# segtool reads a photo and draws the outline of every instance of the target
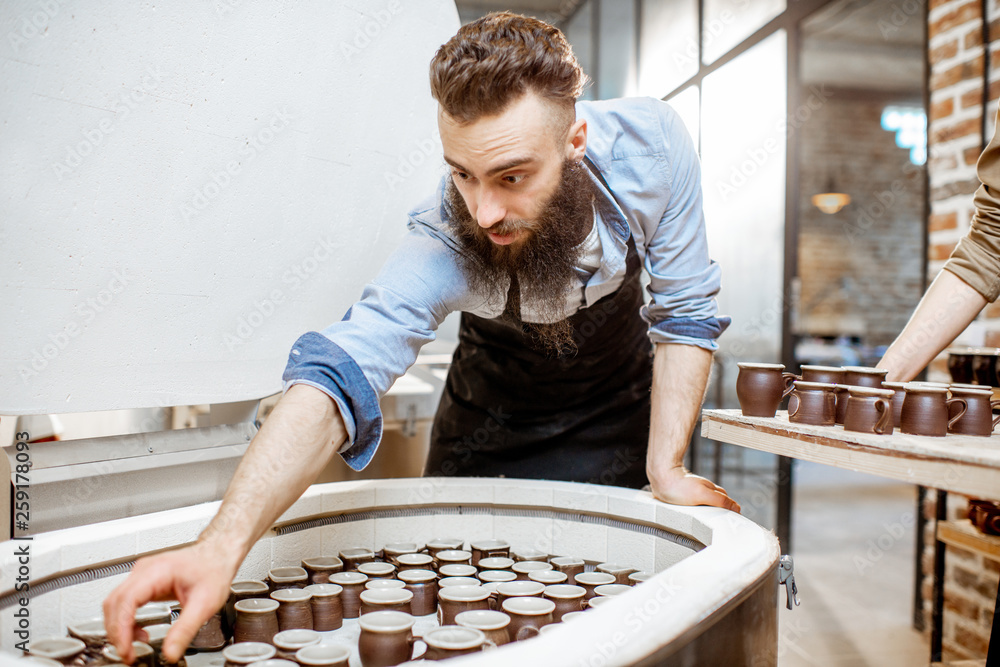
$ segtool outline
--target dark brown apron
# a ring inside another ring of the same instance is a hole
[[[510,477],[575,481],[639,488],[647,484],[645,465],[649,433],[652,348],[640,310],[643,302],[639,278],[642,265],[633,239],[629,236],[625,281],[616,291],[570,317],[578,350],[558,356],[539,349],[521,324],[502,316],[491,320],[463,312],[458,342],[433,426],[424,476],[459,476]]]

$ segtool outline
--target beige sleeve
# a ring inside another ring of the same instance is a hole
[[[974,196],[975,211],[969,233],[961,239],[944,268],[971,286],[990,302],[996,301],[1000,293],[1000,138],[995,130],[993,138],[978,160],[977,173],[982,184]],[[1000,113],[998,113],[998,128],[1000,128]]]

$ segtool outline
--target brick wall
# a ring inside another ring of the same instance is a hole
[[[987,15],[983,17],[980,0],[930,0],[928,16],[928,44],[930,65],[929,156],[930,206],[928,260],[928,279],[934,278],[956,244],[968,230],[973,211],[973,195],[979,184],[974,167],[984,144],[993,131],[993,119],[1000,94],[1000,8],[997,0],[988,1]],[[945,659],[980,658],[986,655],[1000,570],[1000,563],[949,545],[946,554],[945,605],[943,649]],[[1000,306],[993,304],[985,310],[975,328],[979,336],[966,337],[967,342],[1000,346]],[[930,519],[925,534],[926,549],[923,555],[925,618],[930,619],[930,574],[933,563],[933,493],[923,512]],[[949,499],[949,518],[964,518],[965,500],[952,494]],[[932,364],[931,379],[948,379],[944,354]],[[982,36],[984,23],[989,26],[990,45],[989,70],[984,83],[985,55]],[[984,86],[988,92],[986,138],[982,132]]]
[[[897,147],[895,133],[881,128],[881,114],[887,105],[921,105],[920,95],[892,96],[872,91],[830,90],[830,99],[815,113],[801,133],[799,272],[801,279],[796,333],[804,335],[858,334],[866,345],[888,345],[902,330],[923,292],[924,181],[921,169],[911,164],[908,149]],[[811,195],[828,190],[831,178],[837,189],[853,197],[849,205],[834,215],[821,212],[810,202]]]

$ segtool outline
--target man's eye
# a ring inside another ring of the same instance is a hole
[[[455,170],[452,172],[454,177],[464,181],[464,180],[468,180],[469,176],[467,173]]]
[[[524,175],[508,175],[503,177],[503,180],[511,184],[517,184],[521,182],[525,177]]]

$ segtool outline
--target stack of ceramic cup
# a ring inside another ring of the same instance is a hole
[[[843,425],[844,430],[878,435],[891,434],[897,427],[904,434],[942,437],[950,433],[986,437],[990,436],[1000,419],[992,416],[1000,401],[992,401],[992,389],[981,385],[920,382],[899,383],[885,382],[886,370],[866,367],[832,367],[803,365],[800,377],[785,371],[781,364],[740,363],[737,393],[744,416],[774,417],[782,399],[788,397],[788,420],[793,423],[823,426]]]

